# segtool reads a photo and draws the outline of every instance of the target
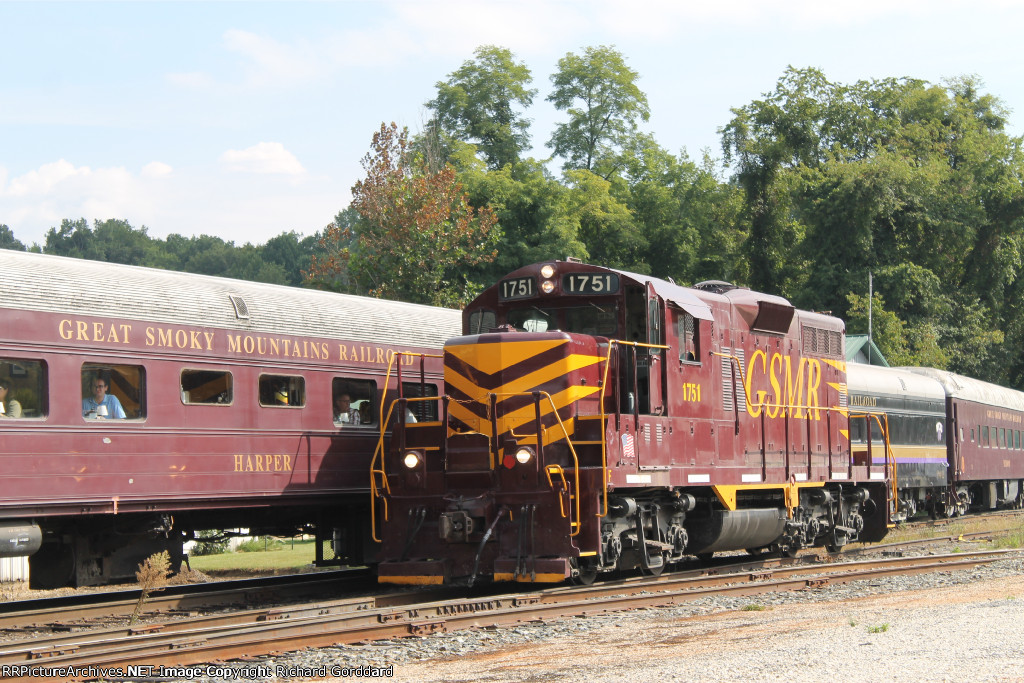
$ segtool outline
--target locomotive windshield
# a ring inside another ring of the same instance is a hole
[[[618,308],[613,303],[602,306],[591,304],[586,306],[559,308],[542,308],[534,306],[526,306],[509,310],[506,317],[507,323],[519,330],[529,332],[540,332],[556,330],[598,336],[613,337],[617,336],[618,324]]]

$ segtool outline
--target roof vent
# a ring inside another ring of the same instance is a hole
[[[727,292],[738,288],[738,286],[728,282],[717,280],[708,280],[693,285],[692,289],[718,294],[723,294]]]
[[[234,307],[237,319],[248,320],[250,316],[249,310],[245,302],[241,296],[233,295],[228,295]]]

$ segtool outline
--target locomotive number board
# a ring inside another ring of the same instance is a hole
[[[594,295],[615,293],[619,291],[620,284],[618,275],[607,273],[571,273],[563,276],[562,283],[563,294]]]
[[[531,277],[523,277],[504,280],[500,282],[499,296],[499,300],[509,300],[529,298],[536,295],[535,279]]]

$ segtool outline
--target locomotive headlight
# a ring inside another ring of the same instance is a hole
[[[554,275],[554,268],[551,264],[547,264],[542,267],[540,271],[542,278],[549,279]]]
[[[541,284],[540,289],[545,293],[551,293],[554,289],[554,285],[553,281],[549,280],[544,280]]]
[[[415,451],[408,451],[405,455],[403,459],[403,464],[409,469],[414,469],[419,465],[420,461],[420,455]]]
[[[526,464],[530,462],[534,455],[532,450],[526,447],[521,447],[516,451],[515,456],[516,460],[521,464]]]

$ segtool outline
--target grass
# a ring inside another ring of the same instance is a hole
[[[867,628],[867,632],[872,634],[883,633],[889,630],[889,623],[884,623],[877,626],[872,626]]]
[[[929,525],[891,529],[881,543],[890,543],[944,537],[956,538],[965,533],[990,532],[1001,535],[991,543],[992,548],[1011,548],[1024,547],[1024,522],[1015,517],[991,517],[970,515],[947,524]]]
[[[1024,524],[1020,527],[1011,531],[1004,536],[994,539],[990,544],[991,549],[1002,549],[1019,548],[1024,547]]]
[[[304,571],[309,571],[315,557],[315,540],[295,540],[294,545],[290,539],[282,541],[273,541],[268,546],[269,550],[263,550],[263,540],[248,543],[248,551],[190,557],[190,568],[209,574],[235,572],[256,574],[265,573],[286,573]]]
[[[742,611],[765,611],[769,608],[763,605],[755,603],[745,605],[742,609]]]

